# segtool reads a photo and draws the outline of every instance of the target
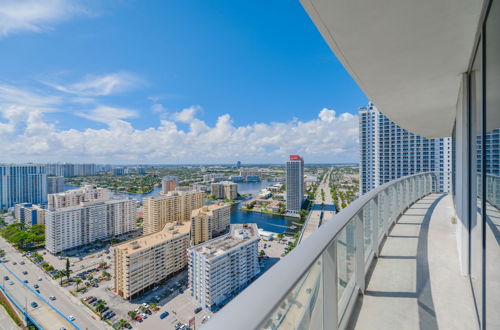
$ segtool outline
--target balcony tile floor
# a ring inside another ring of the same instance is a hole
[[[432,194],[423,198],[406,211],[390,232],[378,258],[372,267],[365,294],[357,303],[349,328],[362,329],[426,329],[477,329],[475,309],[468,279],[460,274],[459,261],[455,237],[456,225],[452,224],[453,208],[451,196],[440,194]]]

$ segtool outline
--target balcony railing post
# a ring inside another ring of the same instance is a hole
[[[338,329],[338,304],[337,285],[338,281],[337,274],[337,251],[336,247],[337,245],[335,241],[332,242],[323,255],[323,279],[322,277],[324,293],[323,294],[323,329]]]
[[[364,255],[364,233],[363,212],[362,208],[357,214],[354,219],[355,223],[355,235],[356,257],[356,282],[362,294],[365,290],[365,278]]]
[[[384,214],[384,220],[383,218],[384,224],[385,236],[388,237],[390,224],[390,187],[389,187],[382,192],[384,195],[384,208],[383,210]]]
[[[374,256],[378,258],[380,252],[379,243],[379,206],[378,202],[379,196],[377,195],[372,201],[371,215],[372,219],[373,228],[372,235],[372,247],[374,254]]]

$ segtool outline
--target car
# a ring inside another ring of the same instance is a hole
[[[199,313],[202,309],[201,307],[197,307],[194,311],[195,314]]]
[[[29,273],[27,271],[23,271],[22,273],[23,275],[27,275]]]
[[[37,285],[36,283],[34,286],[35,289],[38,289],[39,287],[38,283]]]
[[[149,308],[149,305],[146,303],[142,303],[142,306],[146,308]]]
[[[106,319],[110,319],[116,315],[116,313],[114,312],[112,312],[108,314],[105,318]]]
[[[181,289],[179,289],[179,293],[182,294],[184,293],[184,291],[181,287]]]
[[[145,313],[142,313],[141,316],[143,319],[147,319],[148,317],[149,316]]]
[[[38,277],[38,281],[42,281],[42,277]]]
[[[143,322],[143,320],[141,316],[139,315],[135,317],[135,320],[139,322]]]
[[[69,314],[68,319],[72,320],[70,321],[75,321],[76,318],[74,316],[70,315]]]
[[[26,262],[22,261],[21,260],[20,265],[24,265],[25,263]]]
[[[14,283],[12,280],[8,282],[10,284],[8,285],[13,285]]]
[[[12,262],[13,265],[17,265],[17,262],[13,261],[15,262]]]
[[[52,295],[53,296],[51,296],[48,298],[52,301],[56,300],[56,297]]]
[[[30,282],[26,279],[22,282],[26,283]]]
[[[147,309],[143,312],[146,313],[148,315],[152,315],[152,314],[151,310]]]
[[[4,280],[8,281],[9,279],[9,277],[8,276],[4,276]]]
[[[39,294],[40,294],[40,292],[37,288],[35,291]]]
[[[162,319],[166,318],[169,314],[168,312],[164,312],[160,315],[160,319]]]
[[[36,302],[32,302],[31,305],[32,308],[34,308],[38,307],[38,304]]]
[[[128,323],[127,323],[123,326],[128,329],[132,329],[132,326]]]
[[[84,299],[86,302],[87,302],[95,297],[91,296],[89,296]]]

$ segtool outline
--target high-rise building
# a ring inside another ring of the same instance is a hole
[[[189,239],[190,226],[189,223],[172,223],[166,225],[161,231],[134,239],[111,247],[114,258],[114,292],[126,299],[130,299],[150,288],[158,284],[169,276],[183,269],[187,263],[187,250],[190,244]]]
[[[170,191],[174,191],[177,185],[178,181],[179,181],[177,177],[173,176],[164,176],[161,183],[162,187],[161,193],[163,194],[167,194]]]
[[[261,172],[259,169],[245,168],[240,170],[240,176],[247,182],[259,182],[261,179]]]
[[[71,164],[65,163],[67,164],[45,164],[47,175],[52,176],[74,177],[75,176],[88,176],[95,175],[97,168],[96,164]]]
[[[233,182],[227,181],[221,181],[223,182],[213,183],[211,185],[211,195],[215,196],[216,199],[227,199],[236,200],[238,197],[238,184]]]
[[[45,209],[41,206],[28,203],[21,203],[15,205],[15,209],[14,213],[16,218],[21,222],[29,226],[37,224],[45,224]]]
[[[85,185],[80,188],[66,191],[61,193],[51,194],[48,195],[48,209],[56,209],[73,206],[78,206],[83,203],[108,200],[110,199],[110,193],[109,189],[97,187],[93,185]]]
[[[304,162],[303,158],[298,155],[290,155],[289,161],[286,161],[286,210],[289,215],[299,215],[304,199]]]
[[[48,177],[47,178],[47,192],[48,194],[52,194],[62,192],[65,190],[65,180],[63,176],[50,176]]]
[[[241,168],[241,161],[237,161],[236,166],[237,169]]]
[[[5,210],[12,207],[16,204],[20,203],[45,204],[47,200],[47,179],[45,171],[45,166],[37,165],[16,165],[13,164],[9,165],[0,165],[0,209]]]
[[[216,203],[193,210],[191,216],[191,239],[193,246],[202,243],[211,239],[220,233],[223,232],[229,228],[230,223],[231,203]]]
[[[203,192],[199,191],[190,190],[188,191],[171,191],[164,195],[148,197],[143,199],[144,234],[147,235],[157,232],[163,229],[167,223],[178,222],[189,222],[191,219],[191,214],[192,210],[200,208],[203,206]]]
[[[377,109],[371,102],[368,107],[360,108],[359,113],[360,157],[360,192],[364,193],[380,185],[400,177],[427,171],[435,172],[437,176],[438,191],[450,192],[451,176],[451,138],[441,138],[435,139],[422,137],[411,133],[403,129],[393,122]]]
[[[189,283],[192,297],[201,305],[208,308],[220,307],[229,301],[236,294],[247,286],[260,272],[258,260],[258,243],[260,239],[256,223],[248,224],[232,224],[229,233],[192,247],[188,249]]]
[[[57,208],[48,209],[45,214],[45,223],[46,249],[52,253],[56,253],[83,245],[91,243],[99,239],[104,240],[109,238],[127,233],[136,229],[135,213],[136,207],[136,202],[131,199],[114,199],[110,200],[94,200],[90,202],[82,202],[78,205],[74,205]]]
[[[125,173],[125,168],[123,167],[115,167],[114,169],[113,167],[111,171],[113,175],[124,175]]]

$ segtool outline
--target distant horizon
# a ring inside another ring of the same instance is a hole
[[[0,165],[41,165],[58,164],[62,165],[67,164],[73,165],[78,164],[90,164],[106,166],[131,166],[129,167],[138,166],[164,166],[168,167],[191,166],[195,166],[199,167],[206,166],[236,166],[236,162],[232,163],[205,163],[165,164],[159,163],[155,164],[137,163],[122,164],[114,163],[96,163],[92,162],[88,163],[80,162],[26,162],[16,163],[10,162],[12,163],[0,163]],[[360,166],[358,162],[350,162],[328,163],[309,163],[306,161],[304,166],[311,165],[317,165],[324,166],[331,165],[335,166],[338,165],[356,165]],[[284,160],[283,163],[242,163],[240,167],[259,166],[284,165]]]

